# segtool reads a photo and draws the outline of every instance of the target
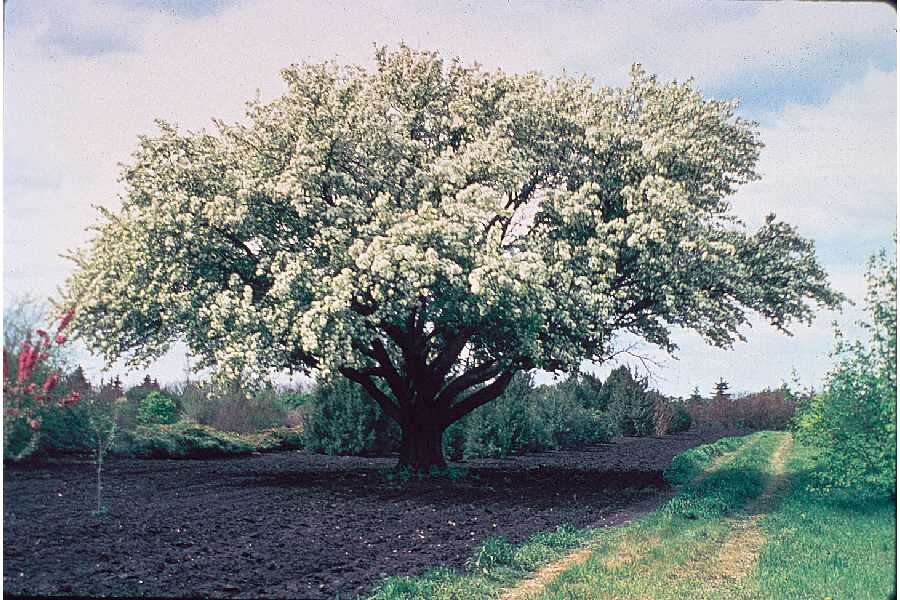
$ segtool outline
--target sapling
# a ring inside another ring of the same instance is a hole
[[[102,502],[102,475],[104,459],[115,440],[117,431],[117,404],[113,401],[95,397],[89,401],[89,422],[94,444],[94,463],[96,467],[96,492],[97,506],[93,514],[98,516],[106,513],[108,509]]]

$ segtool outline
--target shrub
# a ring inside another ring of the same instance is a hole
[[[445,432],[445,447],[462,447],[461,457],[468,458],[504,456],[521,452],[575,447],[608,440],[610,436],[610,422],[605,414],[582,405],[590,396],[582,385],[582,378],[574,376],[556,385],[534,388],[531,376],[527,374],[518,374],[501,397],[474,411],[458,425]]]
[[[538,449],[546,445],[545,434],[547,423],[541,423],[535,416],[532,397],[533,389],[531,375],[520,373],[515,376],[502,396],[474,411],[465,419],[463,441],[463,458],[504,456],[530,449]]]
[[[283,425],[288,422],[288,409],[281,401],[281,396],[272,388],[249,392],[240,388],[219,388],[209,385],[203,386],[193,383],[186,383],[181,392],[182,413],[184,417],[195,422],[211,426],[218,430],[245,433],[260,431]]]
[[[176,403],[172,398],[157,391],[152,391],[143,398],[139,404],[137,419],[138,423],[142,425],[159,424],[170,424],[175,423],[178,419],[178,415]]]
[[[208,458],[252,453],[256,449],[252,443],[238,435],[222,432],[201,424],[183,421],[173,424],[140,426],[127,437],[129,450],[132,455],[148,458],[174,458],[178,459],[195,458]]]
[[[304,445],[311,450],[328,454],[356,454],[391,451],[399,447],[400,431],[396,423],[385,415],[377,404],[360,386],[343,378],[321,383],[313,391],[311,397],[306,403],[307,409],[303,430]]]
[[[249,434],[244,434],[242,438],[254,446],[255,451],[262,452],[270,452],[300,449],[304,447],[303,442],[303,433],[299,430],[290,428],[280,427]]]
[[[25,333],[26,337],[18,348],[10,345],[19,341],[15,337],[23,332],[7,323],[4,332],[3,373],[4,460],[23,460],[39,449],[42,437],[43,420],[48,413],[54,415],[78,403],[81,394],[77,391],[65,391],[59,383],[64,380],[55,368],[60,364],[59,346],[65,343],[66,337],[63,332],[75,312],[70,310],[60,317],[55,336],[42,329],[33,329],[38,339],[33,341],[30,333]]]
[[[672,416],[666,433],[678,433],[688,431],[692,424],[692,419],[691,415],[685,406],[683,402],[674,403]]]
[[[896,495],[897,383],[896,259],[889,260],[884,251],[870,259],[867,275],[867,289],[866,302],[871,321],[862,324],[871,334],[866,342],[846,343],[838,330],[835,354],[839,360],[827,379],[824,391],[810,401],[798,419],[798,437],[821,450],[819,479],[823,488],[856,488],[862,491]]]
[[[706,426],[741,429],[768,430],[784,430],[792,423],[796,408],[796,401],[783,390],[767,390],[732,399],[727,396],[717,396],[708,400],[688,402],[688,410],[694,423],[701,427]]]
[[[654,431],[654,404],[659,394],[648,390],[646,378],[636,377],[629,367],[623,365],[612,371],[604,384],[604,393],[607,398],[610,416],[619,434],[629,436],[644,436],[651,435]]]
[[[83,395],[77,405],[62,407],[57,405],[45,407],[41,412],[41,435],[38,447],[39,453],[46,454],[81,452],[88,452],[94,450],[93,437],[93,432],[90,419],[90,394]]]
[[[534,395],[533,409],[537,423],[535,428],[539,432],[536,436],[537,450],[579,447],[608,440],[611,436],[612,424],[608,415],[581,405],[575,392],[578,388],[578,382],[568,381],[556,386],[539,388]]]

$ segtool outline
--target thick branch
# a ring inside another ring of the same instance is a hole
[[[399,373],[395,367],[383,343],[376,337],[372,343],[373,355],[381,366],[384,378],[400,404],[405,404],[409,399],[408,389]]]
[[[495,361],[491,361],[464,373],[447,384],[436,400],[437,407],[449,407],[456,397],[465,390],[487,381],[501,373],[502,369]]]
[[[515,196],[510,198],[504,208],[516,208],[528,200],[545,176],[540,173],[535,173],[523,187],[519,193]],[[501,221],[502,217],[498,214],[490,220],[485,228],[485,233],[489,232],[494,225]],[[504,237],[506,228],[511,220],[511,217],[504,226]]]
[[[338,371],[345,377],[361,385],[369,395],[373,397],[385,413],[399,423],[401,422],[401,415],[398,406],[383,392],[378,388],[371,376],[367,375],[360,371],[342,366]]]
[[[456,421],[477,408],[493,400],[499,396],[505,391],[515,372],[512,370],[508,370],[501,373],[493,382],[471,394],[462,400],[450,409],[447,422],[449,424]]]

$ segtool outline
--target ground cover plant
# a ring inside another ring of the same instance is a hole
[[[73,331],[110,361],[124,356],[132,365],[161,356],[175,340],[185,341],[199,367],[213,367],[222,380],[253,383],[275,369],[315,370],[357,381],[401,429],[400,464],[419,470],[444,467],[443,432],[459,419],[500,396],[517,372],[540,368],[551,371],[574,370],[583,360],[604,361],[613,353],[616,335],[627,332],[672,352],[671,326],[696,331],[714,346],[729,347],[753,313],[780,329],[812,320],[815,305],[836,307],[842,298],[829,287],[811,242],[772,215],[750,232],[732,213],[728,198],[740,185],[753,180],[761,143],[754,125],[735,115],[733,104],[703,97],[690,83],[663,83],[636,67],[623,88],[596,88],[591,80],[489,71],[402,46],[377,50],[374,71],[325,63],[289,67],[283,71],[288,92],[269,103],[251,103],[245,122],[229,125],[219,121],[215,132],[184,133],[163,122],[157,135],[144,137],[122,177],[126,190],[119,212],[105,212],[94,241],[74,256],[78,266],[58,302],[77,309]]]

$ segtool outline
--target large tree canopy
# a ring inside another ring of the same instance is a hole
[[[89,249],[74,255],[79,267],[69,281],[62,302],[78,308],[75,330],[110,360],[124,356],[136,364],[162,355],[174,340],[184,340],[200,362],[227,378],[254,378],[274,369],[313,369],[341,374],[363,385],[405,432],[401,461],[418,468],[441,463],[440,436],[448,424],[501,393],[515,371],[534,368],[561,370],[610,355],[616,332],[629,332],[672,352],[671,327],[691,328],[715,346],[728,347],[753,312],[780,329],[813,318],[812,302],[833,307],[840,301],[815,258],[812,243],[773,217],[752,233],[731,213],[727,197],[751,179],[761,145],[753,124],[734,115],[734,104],[704,98],[689,84],[661,83],[636,67],[624,89],[596,88],[591,80],[492,72],[403,47],[377,51],[374,71],[325,63],[285,68],[286,93],[269,103],[250,103],[246,122],[232,125],[216,122],[216,132],[183,133],[162,122],[158,136],[144,137],[123,177],[127,190],[119,213],[107,212]]]

